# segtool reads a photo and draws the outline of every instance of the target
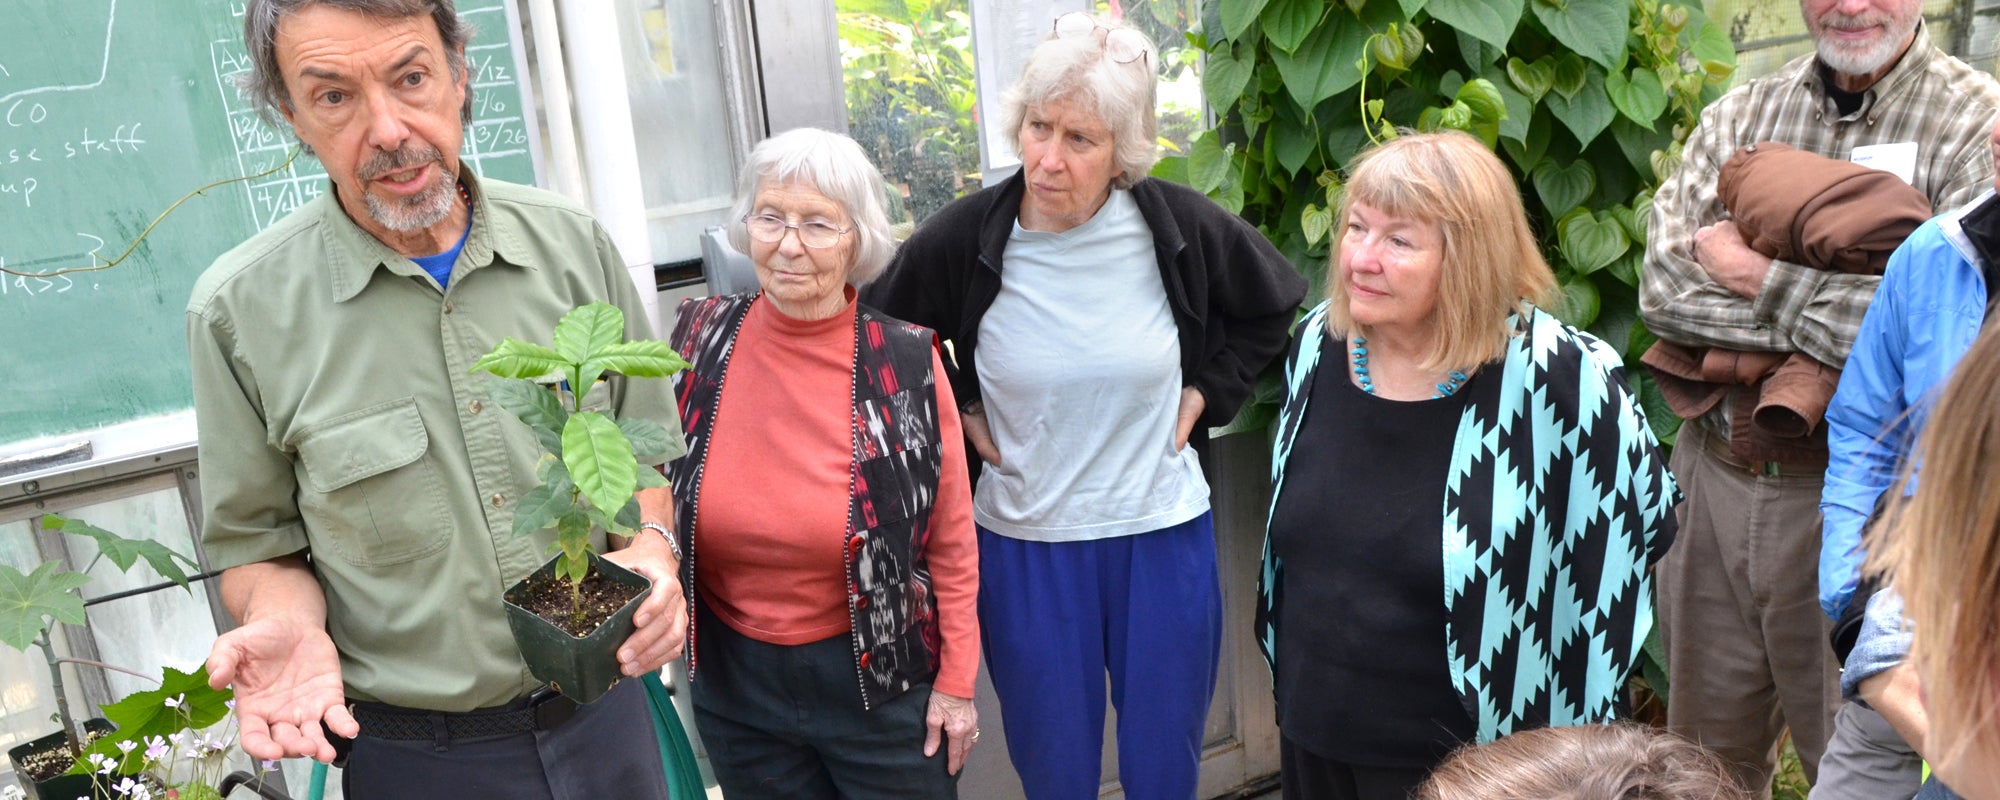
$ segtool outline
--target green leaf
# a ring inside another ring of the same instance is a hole
[[[653,339],[615,343],[597,348],[593,357],[583,362],[582,367],[588,375],[593,370],[613,372],[636,378],[653,378],[668,377],[688,368],[690,364],[664,342]]]
[[[1150,172],[1149,176],[1185,185],[1191,185],[1188,164],[1189,160],[1187,156],[1166,156],[1159,159]]]
[[[1239,39],[1258,18],[1270,0],[1232,0],[1229,2],[1217,3],[1223,26],[1224,35],[1231,40]]]
[[[1418,12],[1422,10],[1428,0],[1399,0],[1400,7],[1406,19],[1413,19]]]
[[[1587,328],[1597,317],[1602,304],[1597,288],[1587,277],[1573,275],[1562,283],[1560,299],[1556,308],[1549,310],[1559,319],[1575,328]]]
[[[489,353],[481,357],[473,366],[471,371],[485,371],[505,378],[532,379],[558,373],[568,368],[572,364],[551,348],[522,341],[508,336]]]
[[[563,459],[576,486],[596,509],[615,509],[623,506],[635,490],[637,465],[629,442],[613,421],[596,412],[584,412],[572,416],[565,426],[563,434]]]
[[[1557,92],[1545,98],[1544,105],[1572,132],[1581,147],[1587,147],[1618,114],[1605,93],[1603,75],[1594,65],[1587,68],[1583,88],[1572,96],[1564,96],[1559,82]]]
[[[94,541],[100,553],[122,571],[129,571],[138,559],[142,559],[157,573],[184,589],[188,588],[188,577],[181,564],[199,573],[199,564],[192,559],[174,551],[157,541],[140,539],[129,539],[81,521],[54,515],[45,515],[42,519],[42,528],[87,537]]]
[[[1518,140],[1503,139],[1502,145],[1513,159],[1517,168],[1525,172],[1531,172],[1541,164],[1549,146],[1549,142],[1553,126],[1552,115],[1548,113],[1535,113],[1528,123],[1526,136]]]
[[[1720,64],[1732,66],[1736,65],[1736,54],[1734,44],[1731,40],[1725,27],[1717,24],[1703,15],[1693,25],[1700,30],[1693,36],[1688,51],[1698,63],[1714,62]]]
[[[531,489],[521,497],[515,509],[511,533],[516,536],[524,536],[553,526],[556,520],[576,509],[573,494],[575,489],[565,474],[553,482],[548,482]]]
[[[51,625],[49,618],[72,625],[83,625],[85,621],[84,602],[75,591],[90,582],[87,575],[65,569],[57,562],[49,560],[25,575],[7,564],[0,564],[0,642],[24,651]]]
[[[554,544],[561,554],[556,566],[556,575],[571,583],[581,582],[588,572],[589,563],[591,519],[589,514],[579,510],[565,515],[557,521],[557,540]]]
[[[1549,217],[1561,218],[1586,201],[1595,189],[1597,180],[1595,171],[1590,162],[1580,159],[1561,169],[1552,161],[1544,162],[1533,170],[1532,181]]]
[[[1224,148],[1219,133],[1214,130],[1197,132],[1190,143],[1188,161],[1190,184],[1195,190],[1208,194],[1220,188],[1228,175],[1230,152]]]
[[[1326,237],[1331,227],[1332,221],[1332,210],[1308,203],[1301,217],[1301,225],[1308,244],[1316,245]]]
[[[1216,109],[1218,115],[1234,106],[1251,79],[1254,71],[1254,63],[1249,60],[1236,58],[1234,45],[1222,50],[1210,53],[1203,68],[1202,81],[1203,93],[1211,108]]]
[[[1649,372],[1642,370],[1627,370],[1627,379],[1636,385],[1638,398],[1648,424],[1657,439],[1664,445],[1670,447],[1675,444],[1682,421],[1672,410]]]
[[[567,361],[573,364],[585,362],[604,348],[622,341],[624,330],[624,315],[617,307],[601,302],[593,302],[570,310],[558,323],[553,332],[554,349]]]
[[[1307,125],[1285,120],[1281,114],[1281,123],[1274,126],[1269,133],[1278,163],[1285,171],[1285,177],[1295,176],[1315,150],[1314,131]]]
[[[1554,61],[1545,55],[1532,62],[1525,62],[1518,58],[1509,57],[1506,63],[1505,72],[1510,81],[1516,88],[1537,103],[1552,88],[1555,69]]]
[[[1615,71],[1623,69],[1626,41],[1630,26],[1629,16],[1631,3],[1626,0],[1574,0],[1557,6],[1539,2],[1532,4],[1535,15],[1556,39],[1567,49],[1595,61],[1607,70]]]
[[[1558,226],[1559,249],[1567,262],[1580,274],[1587,274],[1603,268],[1624,255],[1630,246],[1630,241],[1617,221],[1581,210],[1563,219]]]
[[[1271,54],[1272,61],[1282,78],[1283,84],[1301,109],[1314,109],[1322,101],[1354,86],[1362,79],[1357,62],[1361,57],[1370,31],[1357,20],[1343,12],[1330,15],[1330,22],[1316,29],[1295,52],[1278,51]]]
[[[1319,23],[1329,6],[1321,0],[1270,0],[1270,4],[1262,16],[1261,29],[1274,48],[1285,53],[1294,53],[1316,28],[1322,27]]]
[[[635,530],[642,522],[641,511],[639,503],[636,497],[624,505],[612,520],[613,524],[609,528],[621,534]],[[655,470],[647,468],[640,471],[658,474]]]
[[[1488,65],[1480,76],[1493,86],[1503,102],[1506,110],[1505,117],[1499,120],[1497,131],[1501,138],[1519,141],[1528,136],[1534,115],[1535,101],[1515,88],[1507,78],[1504,69],[1497,65]],[[1532,167],[1527,164],[1524,169]]]
[[[1631,168],[1641,175],[1650,175],[1652,171],[1651,160],[1653,153],[1671,146],[1672,136],[1670,131],[1642,127],[1621,116],[1613,121],[1609,129]]]
[[[1650,130],[1654,128],[1654,123],[1665,110],[1668,102],[1668,97],[1654,70],[1641,67],[1633,70],[1629,77],[1624,72],[1612,72],[1605,78],[1605,89],[1612,102],[1625,117]]]
[[[1466,105],[1475,119],[1483,121],[1497,122],[1509,116],[1509,110],[1500,91],[1492,81],[1482,77],[1467,82],[1457,90],[1454,97],[1457,101]]]
[[[144,740],[149,737],[166,737],[183,730],[202,730],[218,723],[229,713],[228,703],[233,697],[233,690],[210,688],[208,670],[205,665],[191,674],[165,666],[160,688],[133,693],[118,701],[101,707],[104,717],[116,726],[115,731],[99,739],[85,750],[87,768],[89,753],[98,753],[120,760],[119,773],[136,774],[144,764]],[[121,742],[140,743],[129,753],[121,753],[117,746]]]
[[[487,382],[484,388],[489,398],[513,415],[532,431],[543,448],[550,453],[561,453],[561,431],[569,415],[555,391],[545,385],[526,380],[496,379]]]
[[[1646,241],[1646,221],[1640,218],[1633,208],[1623,205],[1619,205],[1607,210],[1608,215],[1613,219],[1618,222],[1629,238],[1636,243],[1642,243]]]
[[[1568,53],[1553,62],[1551,88],[1564,98],[1573,98],[1585,85],[1588,74],[1588,64],[1580,57],[1573,53]]]
[[[1469,34],[1497,48],[1505,50],[1518,23],[1525,0],[1431,0],[1424,8],[1432,16],[1450,27]]]
[[[1482,42],[1479,38],[1463,30],[1453,30],[1453,37],[1458,45],[1459,53],[1464,64],[1469,65],[1484,65],[1493,63],[1499,59],[1503,49]]]
[[[666,487],[670,485],[665,476],[656,469],[642,467],[637,470],[637,489],[642,490]]]
[[[639,418],[622,418],[617,420],[617,426],[631,445],[636,458],[642,461],[652,461],[662,459],[674,448],[670,435],[662,425],[649,419]]]

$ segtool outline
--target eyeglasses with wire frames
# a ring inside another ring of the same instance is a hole
[[[841,228],[827,222],[814,220],[792,224],[782,217],[770,214],[752,214],[744,216],[743,220],[752,238],[762,243],[778,243],[783,240],[788,230],[797,230],[800,243],[806,247],[820,249],[835,246],[844,235],[854,230],[854,226]]]
[[[1130,64],[1143,58],[1148,59],[1146,66],[1150,66],[1150,49],[1143,35],[1129,28],[1115,28],[1105,25],[1088,13],[1079,11],[1062,15],[1054,21],[1055,38],[1068,39],[1087,37],[1100,28],[1106,29],[1104,57],[1118,64]]]

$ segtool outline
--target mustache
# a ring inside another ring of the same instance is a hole
[[[401,171],[431,163],[443,163],[442,153],[436,147],[426,146],[415,148],[405,146],[393,151],[378,152],[364,163],[359,171],[363,179],[371,180],[389,173]]]
[[[1857,28],[1879,26],[1888,27],[1894,20],[1889,14],[1878,12],[1871,12],[1851,15],[1837,12],[1829,12],[1819,18],[1820,24],[1825,27]]]

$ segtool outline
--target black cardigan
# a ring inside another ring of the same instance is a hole
[[[1148,177],[1130,190],[1154,238],[1156,256],[1179,337],[1183,381],[1202,392],[1206,407],[1190,440],[1205,443],[1207,428],[1229,423],[1249,394],[1259,372],[1283,350],[1307,284],[1290,263],[1257,229],[1186,186]],[[883,276],[861,290],[861,301],[894,317],[932,329],[953,342],[952,387],[961,408],[981,398],[975,357],[980,320],[999,292],[1003,254],[1019,211],[1025,184],[1019,172],[1004,183],[954,201],[921,225],[899,250]]]

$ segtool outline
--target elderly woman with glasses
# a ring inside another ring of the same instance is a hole
[[[725,795],[739,798],[955,798],[956,777],[978,733],[972,696],[978,661],[977,562],[963,440],[951,385],[943,379],[933,333],[857,304],[855,287],[880,273],[894,248],[884,210],[884,183],[856,142],[825,130],[797,129],[770,138],[755,147],[743,171],[732,242],[752,256],[760,291],[683,301],[671,342],[693,365],[677,379],[689,454],[669,466],[684,554],[682,579],[692,616],[687,649],[697,726]]]
[[[982,576],[979,607],[988,669],[1003,712],[1008,749],[1030,799],[1094,797],[1099,787],[1107,674],[1118,719],[1119,776],[1129,797],[1190,798],[1195,793],[1204,722],[1215,682],[1221,626],[1221,604],[1208,485],[1194,448],[1209,426],[1225,424],[1246,398],[1255,377],[1281,350],[1306,282],[1254,228],[1188,188],[1146,177],[1156,158],[1154,49],[1142,34],[1119,24],[1071,14],[1033,52],[1005,102],[1002,120],[1023,162],[1018,175],[951,204],[921,226],[866,296],[886,311],[937,329],[954,343],[953,387],[981,463],[974,503]]]

